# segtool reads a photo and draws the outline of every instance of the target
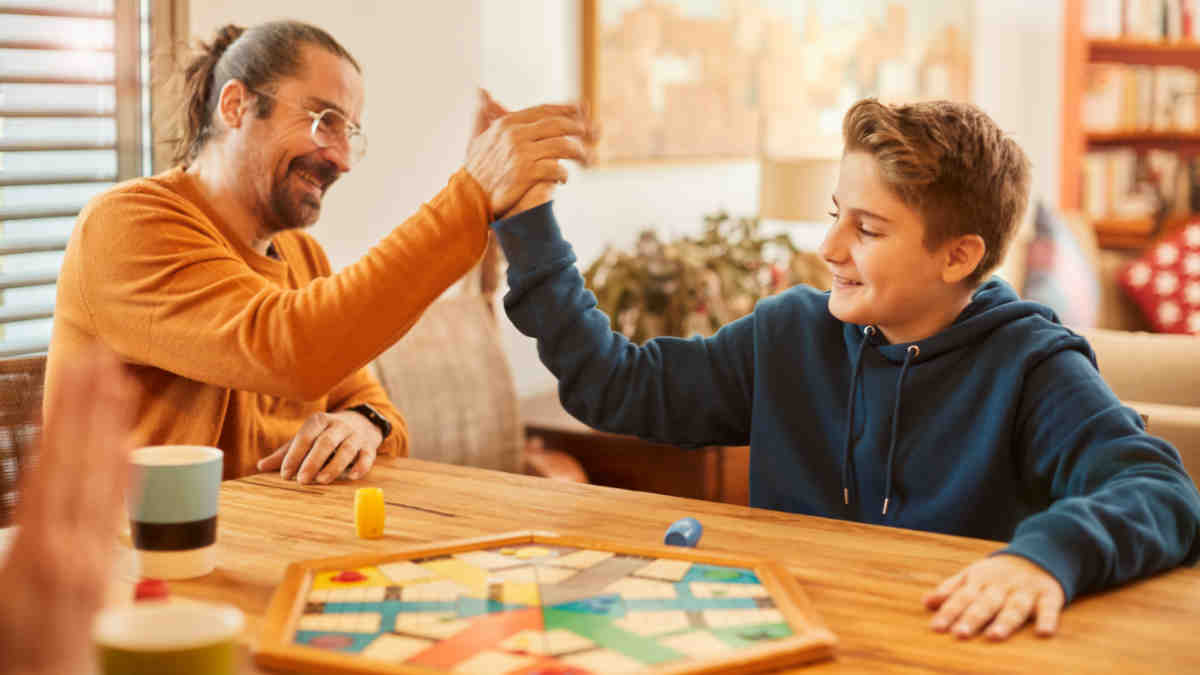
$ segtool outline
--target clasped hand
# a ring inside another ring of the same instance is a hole
[[[348,478],[356,480],[366,475],[373,465],[383,439],[381,431],[361,414],[351,411],[332,412],[318,412],[309,417],[292,440],[258,462],[257,467],[259,471],[279,470],[285,480],[294,478],[302,485],[313,481],[327,485],[348,470]]]

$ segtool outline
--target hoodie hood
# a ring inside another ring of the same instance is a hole
[[[962,349],[970,349],[986,339],[989,333],[1021,321],[1057,329],[1039,331],[1046,337],[1056,339],[1070,332],[1061,326],[1053,310],[1040,304],[1021,300],[1008,284],[997,278],[992,278],[978,289],[967,306],[949,327],[926,339],[909,343],[889,344],[876,326],[845,324],[843,333],[848,353],[853,356],[842,457],[842,494],[845,507],[850,507],[856,403],[867,352],[872,349],[883,359],[883,368],[896,367],[895,392],[890,419],[890,431],[886,464],[884,468],[884,492],[881,498],[881,515],[886,516],[891,502],[897,443],[904,430],[900,426],[902,406],[904,402],[906,377],[912,368]],[[1087,347],[1087,353],[1094,365],[1095,357]]]

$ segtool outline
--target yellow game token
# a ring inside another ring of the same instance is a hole
[[[361,538],[380,538],[383,533],[385,518],[385,507],[383,493],[380,488],[365,487],[356,489],[354,505],[354,518],[356,535]]]

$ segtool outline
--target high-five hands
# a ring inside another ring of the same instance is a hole
[[[509,113],[482,90],[480,105],[476,115],[474,135],[468,147],[466,169],[479,183],[489,196],[493,213],[499,217],[517,213],[514,207],[534,185],[547,184],[551,195],[553,185],[567,181],[567,170],[558,161],[570,158],[584,164],[590,161],[590,147],[596,135],[594,127],[583,108],[578,105],[543,105]]]
[[[1036,636],[1054,635],[1066,597],[1057,580],[1039,566],[1019,556],[1001,554],[979,560],[945,581],[922,599],[925,606],[937,612],[931,621],[931,629],[941,632],[949,631],[958,638],[968,638],[982,632],[992,640],[1005,640],[1032,619]]]

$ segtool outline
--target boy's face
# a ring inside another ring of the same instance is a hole
[[[962,285],[949,283],[943,278],[947,254],[944,245],[931,252],[924,246],[925,222],[919,213],[902,202],[884,182],[875,158],[866,152],[847,152],[843,157],[834,198],[836,217],[819,250],[834,274],[829,306],[831,313],[841,321],[860,325],[875,324],[892,343],[913,342],[931,336],[951,323],[965,305]]]

